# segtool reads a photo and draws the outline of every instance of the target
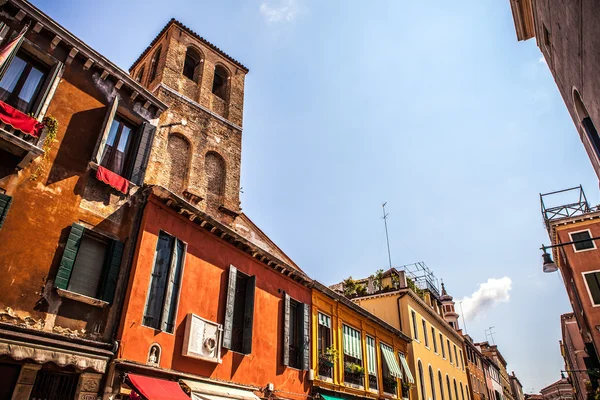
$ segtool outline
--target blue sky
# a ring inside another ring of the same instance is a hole
[[[35,5],[126,70],[172,16],[177,18],[250,68],[246,83],[243,142],[242,209],[311,276],[329,285],[345,278],[366,276],[388,265],[381,205],[387,200],[392,258],[394,266],[423,261],[445,282],[448,290],[457,300],[474,295],[489,278],[496,278],[478,294],[494,293],[496,302],[467,320],[468,333],[476,340],[485,340],[484,330],[494,325],[496,343],[528,392],[536,391],[560,378],[560,314],[571,310],[560,277],[541,273],[540,244],[549,242],[540,216],[539,193],[583,184],[591,203],[598,204],[597,180],[553,80],[533,41],[517,43],[508,0],[416,1],[369,2],[289,0],[225,1],[169,0],[83,2],[34,0]]]

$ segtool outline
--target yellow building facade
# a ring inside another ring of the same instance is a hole
[[[443,304],[430,291],[409,287],[406,279],[402,274],[395,288],[353,298],[353,302],[381,318],[413,339],[409,346],[408,358],[416,383],[411,390],[411,398],[421,400],[469,400],[469,387],[463,353],[463,336],[443,318]]]
[[[409,344],[411,339],[401,331],[360,307],[344,297],[315,281],[312,294],[312,321],[311,328],[312,348],[311,364],[314,371],[313,396],[318,395],[327,400],[354,397],[378,399],[397,399],[401,397],[409,398],[409,386],[415,381],[409,367]]]

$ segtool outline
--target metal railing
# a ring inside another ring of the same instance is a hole
[[[344,382],[347,383],[360,386],[364,386],[364,374],[362,373],[356,373],[346,370],[344,372]]]
[[[384,377],[383,380],[383,390],[384,392],[389,394],[396,395],[397,391],[397,381],[395,378],[391,377]]]

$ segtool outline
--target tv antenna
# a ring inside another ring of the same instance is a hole
[[[495,326],[492,326],[485,330],[486,341],[487,339],[488,341],[488,336],[490,337],[493,345],[495,345],[495,341],[493,335],[496,334],[497,334],[497,332],[493,332],[493,328],[495,328]]]
[[[385,227],[387,246],[389,264],[390,270],[392,267],[391,254],[390,250],[389,237],[387,223],[387,217],[390,215],[385,211],[385,207],[387,203],[387,202],[382,203],[383,217]]]

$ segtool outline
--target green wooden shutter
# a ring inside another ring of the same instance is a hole
[[[81,225],[74,223],[71,228],[60,263],[55,282],[55,287],[66,290],[68,286],[70,278],[81,241],[85,231],[85,228]]]
[[[167,278],[172,252],[172,247],[174,244],[174,238],[171,236],[161,231],[159,234],[155,255],[154,266],[152,273],[146,306],[144,317],[144,325],[158,329],[160,328],[161,314],[166,290]]]
[[[101,299],[109,303],[112,303],[115,294],[118,277],[123,255],[124,243],[115,240],[111,240],[107,254],[105,266],[105,273],[101,293]]]
[[[151,150],[154,137],[156,130],[156,126],[144,121],[139,131],[139,140],[137,148],[135,160],[134,159],[130,180],[134,183],[139,186],[143,185],[146,170]]]
[[[291,300],[290,296],[286,293],[284,293],[284,321],[283,328],[284,326],[283,335],[283,365],[288,366],[290,363],[289,344],[290,346],[290,330]]]
[[[304,371],[309,369],[309,360],[310,338],[310,305],[302,303],[301,306],[302,307],[301,312],[302,324],[298,324],[301,326],[302,353],[302,363],[301,367]]]
[[[108,110],[104,120],[100,138],[96,146],[94,156],[94,161],[100,166],[106,144],[112,124],[114,118],[116,114],[118,107],[118,96],[115,96],[111,104],[108,108]]]
[[[12,203],[12,197],[4,194],[0,194],[0,229],[1,229],[8,213],[10,207]]]
[[[237,273],[237,268],[230,264],[227,294],[225,314],[224,328],[223,337],[223,347],[231,350],[232,344],[232,336],[233,320],[235,301]]]
[[[180,285],[182,272],[184,253],[184,245],[182,241],[176,238],[173,244],[171,262],[168,274],[166,292],[161,317],[161,330],[171,333],[173,332],[176,318],[176,311],[179,295]]]
[[[252,351],[253,327],[254,304],[255,298],[255,294],[256,276],[251,276],[247,279],[246,286],[246,290],[245,307],[244,314],[243,337],[242,352],[249,355]]]

